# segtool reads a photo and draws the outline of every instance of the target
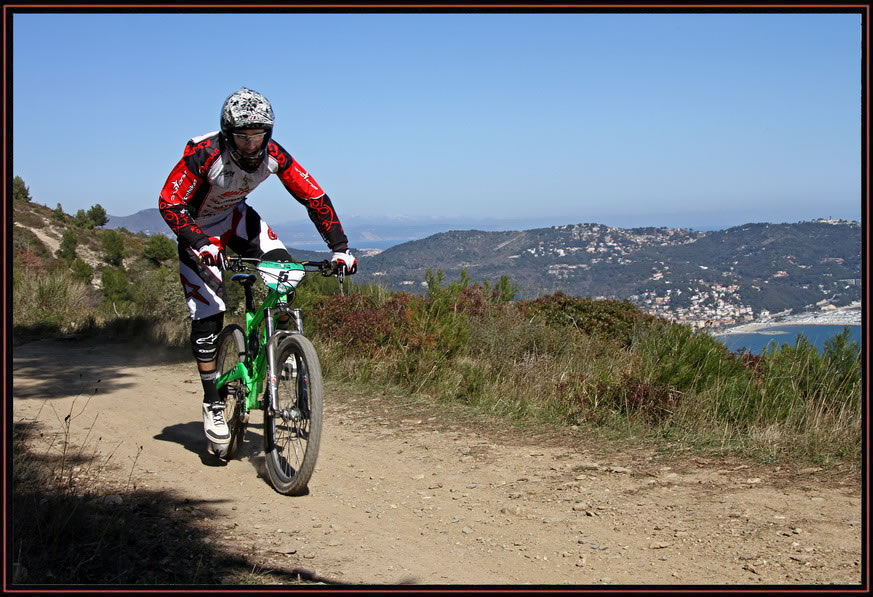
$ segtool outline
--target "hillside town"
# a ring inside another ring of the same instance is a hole
[[[699,328],[725,329],[747,324],[797,321],[804,323],[838,323],[861,324],[860,301],[840,309],[827,298],[829,289],[819,284],[819,289],[825,298],[815,304],[816,311],[790,315],[791,310],[775,314],[763,308],[757,312],[743,301],[740,284],[717,282],[701,278],[692,281],[692,287],[684,279],[683,288],[670,287],[670,266],[661,262],[648,279],[653,283],[658,282],[658,287],[626,298],[648,313]],[[560,226],[553,229],[571,231],[573,239],[580,242],[577,246],[549,247],[545,243],[528,250],[533,256],[543,256],[548,253],[561,257],[581,252],[593,256],[587,263],[567,264],[559,263],[548,265],[548,273],[559,279],[568,279],[577,271],[584,271],[599,263],[631,264],[633,255],[642,247],[665,246],[695,243],[700,235],[691,230],[664,228],[635,230],[619,229],[601,225]],[[858,225],[858,223],[837,219],[818,219],[814,223],[836,225]],[[770,277],[775,280],[788,277],[788,272],[778,269]],[[838,282],[848,286],[860,285],[860,279],[845,279]],[[840,258],[823,258],[822,262],[843,263]],[[730,280],[730,272],[721,274]],[[764,279],[761,284],[767,284],[770,280]],[[810,266],[798,265],[802,270]],[[700,265],[702,271],[710,268]]]
[[[639,297],[631,297],[633,302],[639,306],[646,312],[675,322],[689,325],[696,328],[709,328],[717,330],[741,329],[739,326],[776,323],[806,325],[820,324],[841,325],[858,325],[862,324],[861,301],[856,301],[847,306],[839,307],[830,303],[825,299],[815,305],[818,310],[792,314],[791,310],[773,313],[764,309],[755,314],[751,307],[742,304],[736,293],[740,288],[735,285],[727,286],[713,285],[711,293],[698,293],[692,296],[693,307],[672,309],[669,307],[670,289],[666,297],[657,296],[652,293],[646,293],[640,304]],[[716,297],[713,303],[703,303]]]

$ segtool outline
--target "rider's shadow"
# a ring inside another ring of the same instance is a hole
[[[208,443],[203,433],[203,422],[196,422],[182,423],[166,427],[153,439],[177,443],[189,451],[198,455],[203,465],[217,467],[227,466],[227,461],[219,458],[208,450]],[[257,471],[258,475],[265,479],[267,474],[264,457],[262,452],[263,436],[259,433],[255,433],[252,428],[262,428],[260,424],[248,423],[242,444],[234,457],[235,461],[244,459],[249,461]]]

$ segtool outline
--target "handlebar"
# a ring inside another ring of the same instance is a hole
[[[320,261],[297,261],[308,271],[317,271],[326,277],[333,276],[337,276],[341,284],[344,279],[346,271],[346,265],[324,259]],[[263,261],[259,258],[249,258],[237,256],[226,256],[222,251],[219,268],[223,270],[238,272],[243,272],[246,268],[245,264],[257,265]]]

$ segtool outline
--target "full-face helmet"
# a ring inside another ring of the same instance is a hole
[[[244,87],[228,96],[222,107],[220,123],[222,135],[230,151],[231,157],[240,167],[249,172],[257,170],[266,155],[266,149],[272,133],[274,121],[274,116],[272,108],[266,97],[255,91]],[[263,129],[265,132],[260,143],[253,147],[250,142],[237,142],[245,138],[239,131],[249,129]]]

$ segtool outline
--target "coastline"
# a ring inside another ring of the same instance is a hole
[[[758,333],[770,335],[789,332],[779,331],[779,327],[826,325],[838,325],[853,326],[862,324],[862,312],[859,304],[855,303],[850,306],[828,311],[813,312],[787,316],[772,320],[755,321],[728,328],[711,330],[712,336],[725,336],[735,334],[753,334]]]

